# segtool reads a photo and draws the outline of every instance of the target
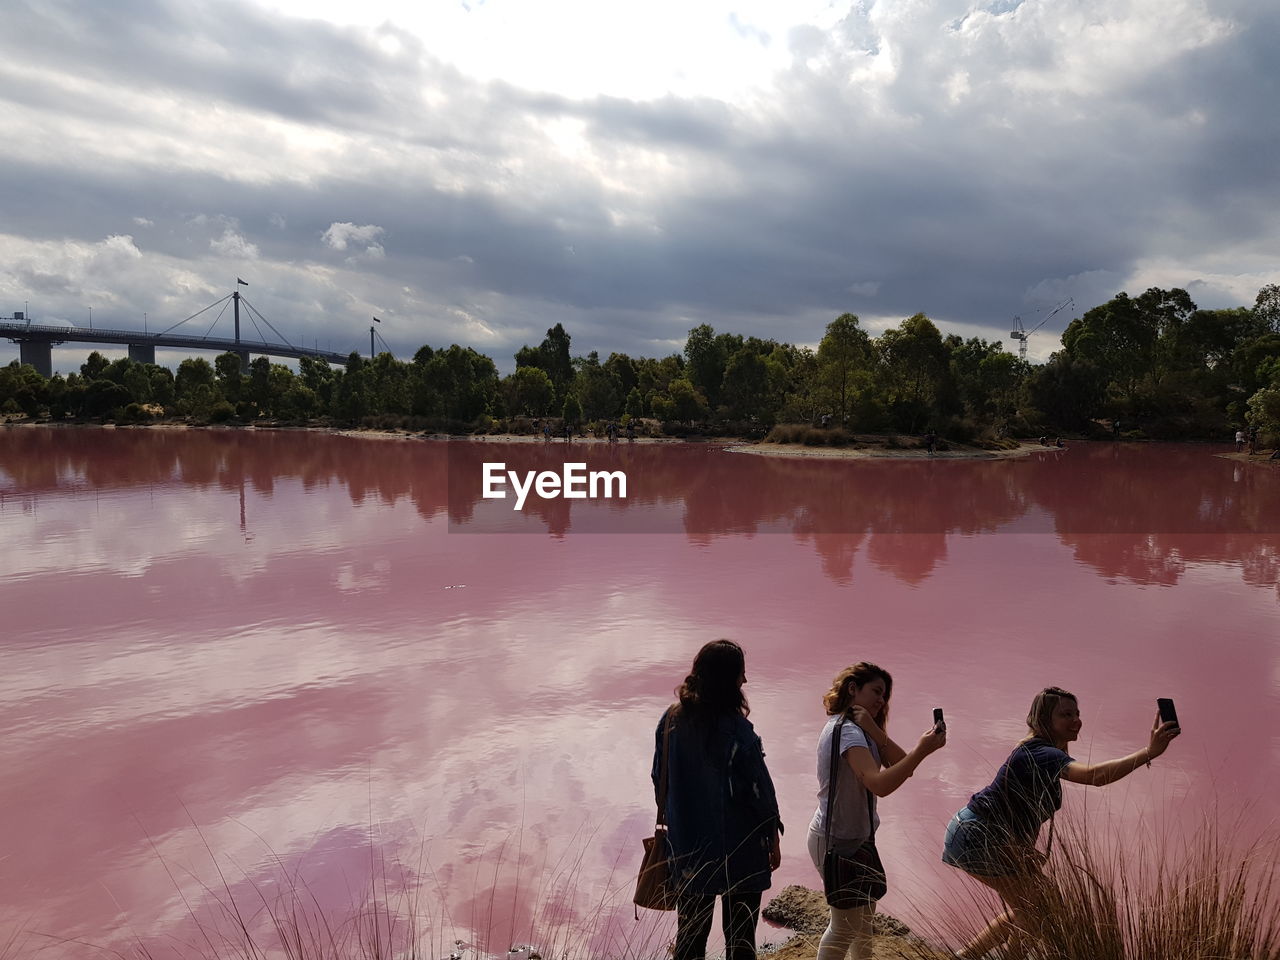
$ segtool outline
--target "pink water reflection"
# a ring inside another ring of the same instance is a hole
[[[1070,809],[1125,827],[1148,815],[1165,826],[1199,822],[1209,804],[1254,799],[1250,823],[1260,828],[1280,814],[1273,795],[1280,735],[1260,720],[1280,706],[1280,659],[1275,642],[1278,566],[1276,474],[1216,459],[1204,448],[1095,446],[1008,463],[838,463],[769,460],[701,446],[585,448],[588,461],[626,465],[639,494],[626,503],[513,518],[458,487],[456,472],[490,455],[531,466],[561,453],[536,446],[360,440],[307,433],[0,430],[0,582],[6,670],[1,680],[0,924],[97,942],[190,931],[168,866],[202,917],[217,908],[186,872],[213,883],[212,850],[238,896],[270,887],[282,863],[335,912],[361,897],[372,851],[405,864],[392,885],[424,883],[445,943],[457,935],[502,953],[512,940],[577,936],[598,949],[633,926],[628,908],[588,931],[606,889],[625,905],[639,837],[652,822],[647,771],[652,727],[698,645],[715,635],[735,636],[748,650],[752,719],[763,736],[789,831],[776,884],[815,881],[802,847],[812,802],[819,697],[834,671],[855,658],[875,659],[896,675],[893,732],[904,743],[922,729],[934,704],[946,707],[952,742],[884,805],[883,845],[898,882],[887,910],[924,909],[957,879],[936,861],[945,819],[995,770],[1035,689],[1056,682],[1080,694],[1086,726],[1076,754],[1108,757],[1141,745],[1156,695],[1174,696],[1187,732],[1157,765],[1104,792],[1067,788]],[[467,535],[483,525],[533,534]]]

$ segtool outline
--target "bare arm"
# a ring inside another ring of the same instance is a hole
[[[845,754],[848,764],[860,781],[877,797],[888,796],[901,786],[913,773],[926,756],[945,745],[946,733],[930,727],[911,751],[903,754],[901,758],[891,766],[881,769],[868,748],[859,746],[850,748]]]
[[[862,728],[868,739],[876,744],[882,761],[886,767],[892,766],[905,758],[906,752],[881,729],[869,712],[860,706],[854,706],[851,712],[853,721]]]
[[[907,755],[906,751],[886,735],[883,743],[878,744],[881,757],[886,767],[890,767],[902,761]]]
[[[1118,781],[1165,752],[1171,740],[1181,732],[1178,726],[1171,722],[1161,724],[1158,714],[1147,746],[1127,756],[1093,764],[1087,764],[1077,761],[1068,764],[1061,776],[1070,782],[1093,786],[1104,786]]]

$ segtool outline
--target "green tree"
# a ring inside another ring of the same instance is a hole
[[[366,362],[358,353],[352,352],[348,358],[341,376],[336,378],[332,390],[331,408],[335,416],[350,422],[355,422],[373,412],[370,379]]]
[[[375,413],[402,415],[410,413],[412,408],[413,380],[412,366],[396,360],[392,354],[384,351],[371,360],[369,366],[373,408]]]
[[[714,410],[720,405],[723,381],[729,358],[745,345],[742,336],[733,334],[716,335],[711,325],[703,324],[690,330],[686,342],[684,354],[686,360],[685,371],[687,378],[692,385],[705,399],[705,405]]]
[[[47,395],[47,386],[45,380],[31,364],[22,364],[16,360],[0,369],[0,404],[6,404],[31,416],[37,416],[42,405],[41,401],[42,395]]]
[[[222,398],[216,391],[215,373],[213,367],[204,358],[187,358],[180,363],[175,378],[175,391],[178,399],[188,398],[194,389],[202,386],[208,388],[212,397],[211,403]]]
[[[299,376],[304,386],[311,391],[315,399],[314,415],[323,414],[330,410],[334,387],[338,378],[336,373],[326,360],[303,356],[299,361]],[[429,346],[422,349],[429,351]]]
[[[295,378],[293,382],[285,392],[280,403],[278,415],[288,419],[306,419],[316,416],[319,410],[319,401],[314,391],[303,383],[300,378]]]
[[[674,419],[682,421],[697,421],[706,419],[709,415],[708,402],[689,380],[682,378],[672,380],[668,388],[668,395]]]
[[[84,394],[81,411],[84,416],[99,418],[118,417],[124,407],[132,401],[128,389],[122,385],[106,379],[98,379],[89,383]]]
[[[146,364],[145,368],[150,384],[152,402],[159,404],[167,408],[173,405],[176,398],[174,374],[165,367],[152,364]]]
[[[1264,286],[1258,292],[1252,311],[1262,327],[1259,333],[1268,332],[1274,334],[1280,334],[1280,285],[1272,283]]]
[[[545,371],[538,367],[526,366],[517,368],[515,372],[502,380],[502,390],[508,414],[541,417],[547,414],[554,399],[554,386]]]
[[[1091,361],[1074,358],[1064,351],[1052,356],[1049,362],[1034,369],[1028,385],[1028,394],[1033,405],[1047,417],[1051,426],[1063,430],[1077,430],[1087,428],[1091,419],[1097,416],[1105,401],[1107,381],[1107,374]]]
[[[570,353],[571,338],[562,325],[558,323],[547,331],[546,337],[537,348],[523,346],[515,355],[517,369],[525,367],[534,367],[543,370],[552,382],[555,388],[557,397],[563,397],[574,376],[573,364]]]
[[[446,349],[435,351],[421,372],[421,387],[415,391],[415,411],[457,422],[469,422],[488,411],[497,397],[499,380],[496,368],[491,358],[455,344]],[[420,409],[418,403],[426,404]]]
[[[874,358],[870,337],[859,327],[859,318],[853,313],[843,313],[828,325],[817,352],[818,385],[822,394],[821,400],[826,402],[840,423],[849,423],[857,393],[870,385]]]
[[[634,418],[639,418],[645,416],[646,410],[644,399],[638,387],[633,387],[627,396],[625,407],[625,413]]]
[[[131,362],[129,366],[123,371],[122,384],[128,391],[133,401],[139,404],[148,404],[152,402],[152,380],[147,366],[136,362]]]
[[[260,415],[270,416],[272,411],[271,378],[271,363],[269,357],[259,356],[252,359],[249,366],[248,387],[248,394],[247,398]]]
[[[562,416],[565,422],[571,425],[576,425],[581,422],[583,415],[582,407],[575,395],[569,394],[564,401],[562,409]]]
[[[1004,426],[1016,411],[1022,386],[1030,371],[1030,366],[1023,360],[1004,350],[1001,341],[989,342],[980,338],[973,338],[963,341],[958,337],[949,337],[949,361],[952,380],[965,414],[977,422]]]
[[[1263,388],[1254,393],[1247,402],[1248,410],[1247,418],[1250,424],[1258,428],[1261,434],[1273,443],[1280,439],[1280,376],[1274,384]]]
[[[638,384],[638,372],[636,362],[626,354],[616,353],[610,354],[604,365],[605,370],[616,383],[619,396],[626,397]]]
[[[227,351],[215,357],[214,364],[216,383],[223,397],[233,404],[238,404],[244,396],[244,375],[239,354],[231,351]]]
[[[732,355],[727,362],[722,384],[722,399],[731,418],[742,420],[751,419],[772,422],[775,413],[771,408],[769,372],[766,360],[757,352],[745,346]]]
[[[886,330],[877,341],[891,409],[898,426],[915,433],[936,413],[935,402],[948,369],[948,356],[939,330],[922,312],[907,319],[898,327]]]
[[[1182,328],[1191,320],[1196,308],[1185,290],[1151,288],[1135,299],[1123,292],[1106,303],[1091,309],[1068,325],[1062,336],[1064,351],[1074,359],[1089,361],[1102,371],[1132,408],[1135,402],[1141,381],[1145,378],[1159,379],[1177,363],[1184,337]]]
[[[92,351],[80,369],[80,374],[87,382],[102,378],[106,368],[110,365],[110,361],[98,351]]]
[[[620,384],[605,366],[600,363],[597,352],[593,351],[581,361],[577,370],[572,391],[582,404],[583,416],[591,421],[616,417],[621,414],[622,398]]]

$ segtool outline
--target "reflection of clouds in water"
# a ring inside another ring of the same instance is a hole
[[[420,519],[434,501],[412,484],[432,455],[427,445],[376,444],[355,468],[320,457],[309,477],[277,475],[250,455],[245,488],[250,544],[239,530],[239,484],[115,486],[88,511],[83,491],[62,498],[48,491],[0,501],[0,530],[15,547],[0,558],[0,587],[12,628],[0,690],[1,756],[10,784],[0,788],[0,814],[27,827],[6,850],[24,868],[51,929],[102,930],[118,913],[95,885],[105,881],[131,916],[176,916],[172,887],[132,823],[137,815],[168,860],[195,866],[202,855],[181,799],[215,848],[261,879],[268,868],[256,831],[289,863],[358,864],[370,823],[387,851],[410,861],[424,848],[456,921],[469,925],[494,881],[505,899],[518,875],[567,916],[591,915],[560,881],[574,869],[591,890],[631,882],[641,836],[653,827],[649,768],[657,719],[703,641],[729,635],[747,646],[750,699],[790,828],[776,882],[815,882],[800,845],[813,805],[813,742],[822,717],[818,699],[836,669],[860,657],[880,661],[896,675],[893,734],[908,747],[936,704],[946,707],[953,742],[886,805],[886,844],[909,874],[918,833],[934,835],[1016,741],[1031,691],[1057,681],[1082,694],[1095,755],[1123,755],[1138,746],[1150,709],[1147,686],[1193,707],[1198,689],[1233,691],[1180,741],[1167,763],[1170,791],[1203,791],[1197,756],[1206,743],[1236,743],[1277,700],[1273,595],[1245,585],[1275,583],[1276,543],[1248,535],[964,536],[954,532],[724,536],[714,524],[757,530],[756,507],[786,513],[778,498],[805,492],[803,464],[761,474],[770,485],[694,505],[703,536],[465,537]],[[1246,797],[1273,775],[1274,735],[1249,755]],[[1022,510],[1020,493],[999,489],[981,507],[999,519]],[[695,478],[715,480],[716,453],[697,450]],[[525,923],[534,907],[518,904],[494,928]],[[663,510],[676,503],[682,475],[673,465]],[[184,546],[167,530],[202,530],[199,546]],[[14,564],[23,553],[38,557],[37,576]],[[965,506],[973,479],[949,488]],[[1148,786],[1133,803],[1167,801]]]
[[[165,563],[186,557],[215,558],[219,574],[240,582],[262,573],[275,556],[302,550],[317,552],[347,549],[353,545],[403,533],[418,520],[407,503],[392,511],[381,509],[362,517],[337,490],[330,497],[304,496],[300,483],[282,482],[270,498],[249,494],[246,506],[246,530],[239,529],[238,493],[223,490],[174,488],[152,491],[140,510],[136,491],[100,497],[37,495],[37,508],[17,515],[0,509],[0,529],[9,548],[0,554],[0,578],[19,579],[105,570],[126,577],[144,576]]]
[[[334,585],[339,591],[388,590],[387,575],[390,569],[390,562],[384,558],[373,562],[370,566],[358,569],[354,563],[341,564],[337,570]]]

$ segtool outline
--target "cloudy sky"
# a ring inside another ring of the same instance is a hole
[[[290,341],[367,351],[370,316],[397,355],[456,342],[487,352],[507,372],[516,349],[563,321],[575,350],[658,356],[678,350],[694,324],[814,345],[835,315],[852,310],[874,334],[921,310],[948,332],[1005,340],[1015,313],[1030,327],[1067,296],[1075,301],[1031,339],[1030,356],[1047,357],[1066,321],[1120,291],[1182,285],[1202,307],[1251,304],[1260,285],[1280,280],[1278,7],[1264,0],[610,0],[229,0],[212,4],[190,0],[0,0],[0,316],[22,310],[42,322],[122,327],[166,328],[231,292],[240,276],[248,299]],[[89,348],[55,350],[55,368],[75,370]],[[215,319],[212,310],[182,329],[200,335]],[[16,344],[2,342],[0,363],[18,356]],[[231,335],[226,315],[212,333]]]

